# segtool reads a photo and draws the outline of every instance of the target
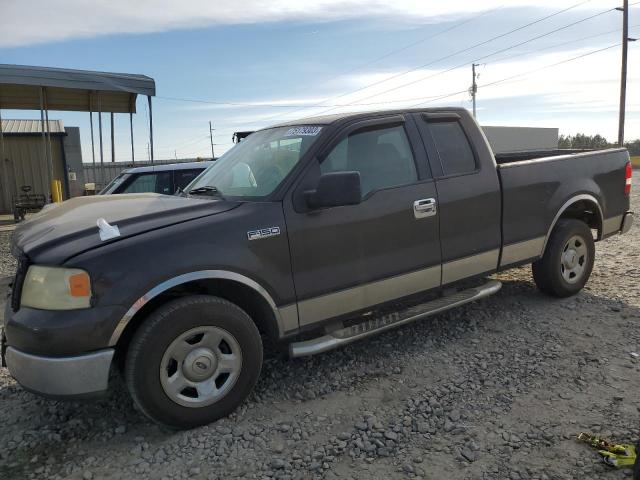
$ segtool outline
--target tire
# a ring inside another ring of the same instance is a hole
[[[576,294],[582,289],[588,280],[593,267],[595,251],[593,236],[589,227],[583,221],[572,219],[561,219],[557,223],[552,232],[542,258],[532,264],[533,277],[536,284],[541,291],[549,295],[562,298]]]
[[[239,406],[252,390],[259,376],[262,364],[263,352],[260,334],[250,317],[235,304],[217,297],[205,295],[195,295],[177,299],[164,304],[152,313],[137,330],[128,348],[125,363],[125,379],[127,387],[135,403],[142,412],[153,421],[172,428],[187,429],[207,424],[227,415]]]

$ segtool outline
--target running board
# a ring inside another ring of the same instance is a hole
[[[481,286],[468,289],[405,309],[369,319],[354,325],[338,329],[320,337],[309,340],[290,343],[289,348],[290,357],[302,357],[321,353],[392,328],[412,322],[476,300],[482,299],[498,292],[502,285],[500,281],[491,281]]]

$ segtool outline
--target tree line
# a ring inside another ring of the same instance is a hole
[[[596,135],[588,135],[580,133],[574,135],[560,135],[558,146],[561,149],[599,149],[616,147],[618,143],[611,143],[604,137],[598,134]],[[636,156],[640,155],[640,139],[636,139],[632,141],[625,142],[625,147],[628,149],[631,156]]]

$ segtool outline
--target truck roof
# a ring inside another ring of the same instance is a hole
[[[368,117],[380,115],[398,115],[410,113],[427,113],[450,112],[467,112],[466,109],[459,107],[440,107],[436,108],[413,108],[403,109],[381,110],[358,112],[350,112],[301,118],[284,122],[274,125],[268,128],[299,125],[304,124],[312,124],[327,125],[338,122],[355,119],[363,117]]]
[[[122,173],[137,173],[156,172],[180,170],[196,169],[200,168],[204,169],[215,163],[211,161],[200,161],[198,162],[193,162],[177,163],[154,165],[130,168],[123,170]]]

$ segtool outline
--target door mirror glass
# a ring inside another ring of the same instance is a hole
[[[359,204],[361,201],[361,191],[360,176],[359,172],[353,171],[342,171],[338,172],[327,173],[320,176],[316,189],[305,192],[305,198],[309,207],[314,209],[317,208],[330,207]]]

